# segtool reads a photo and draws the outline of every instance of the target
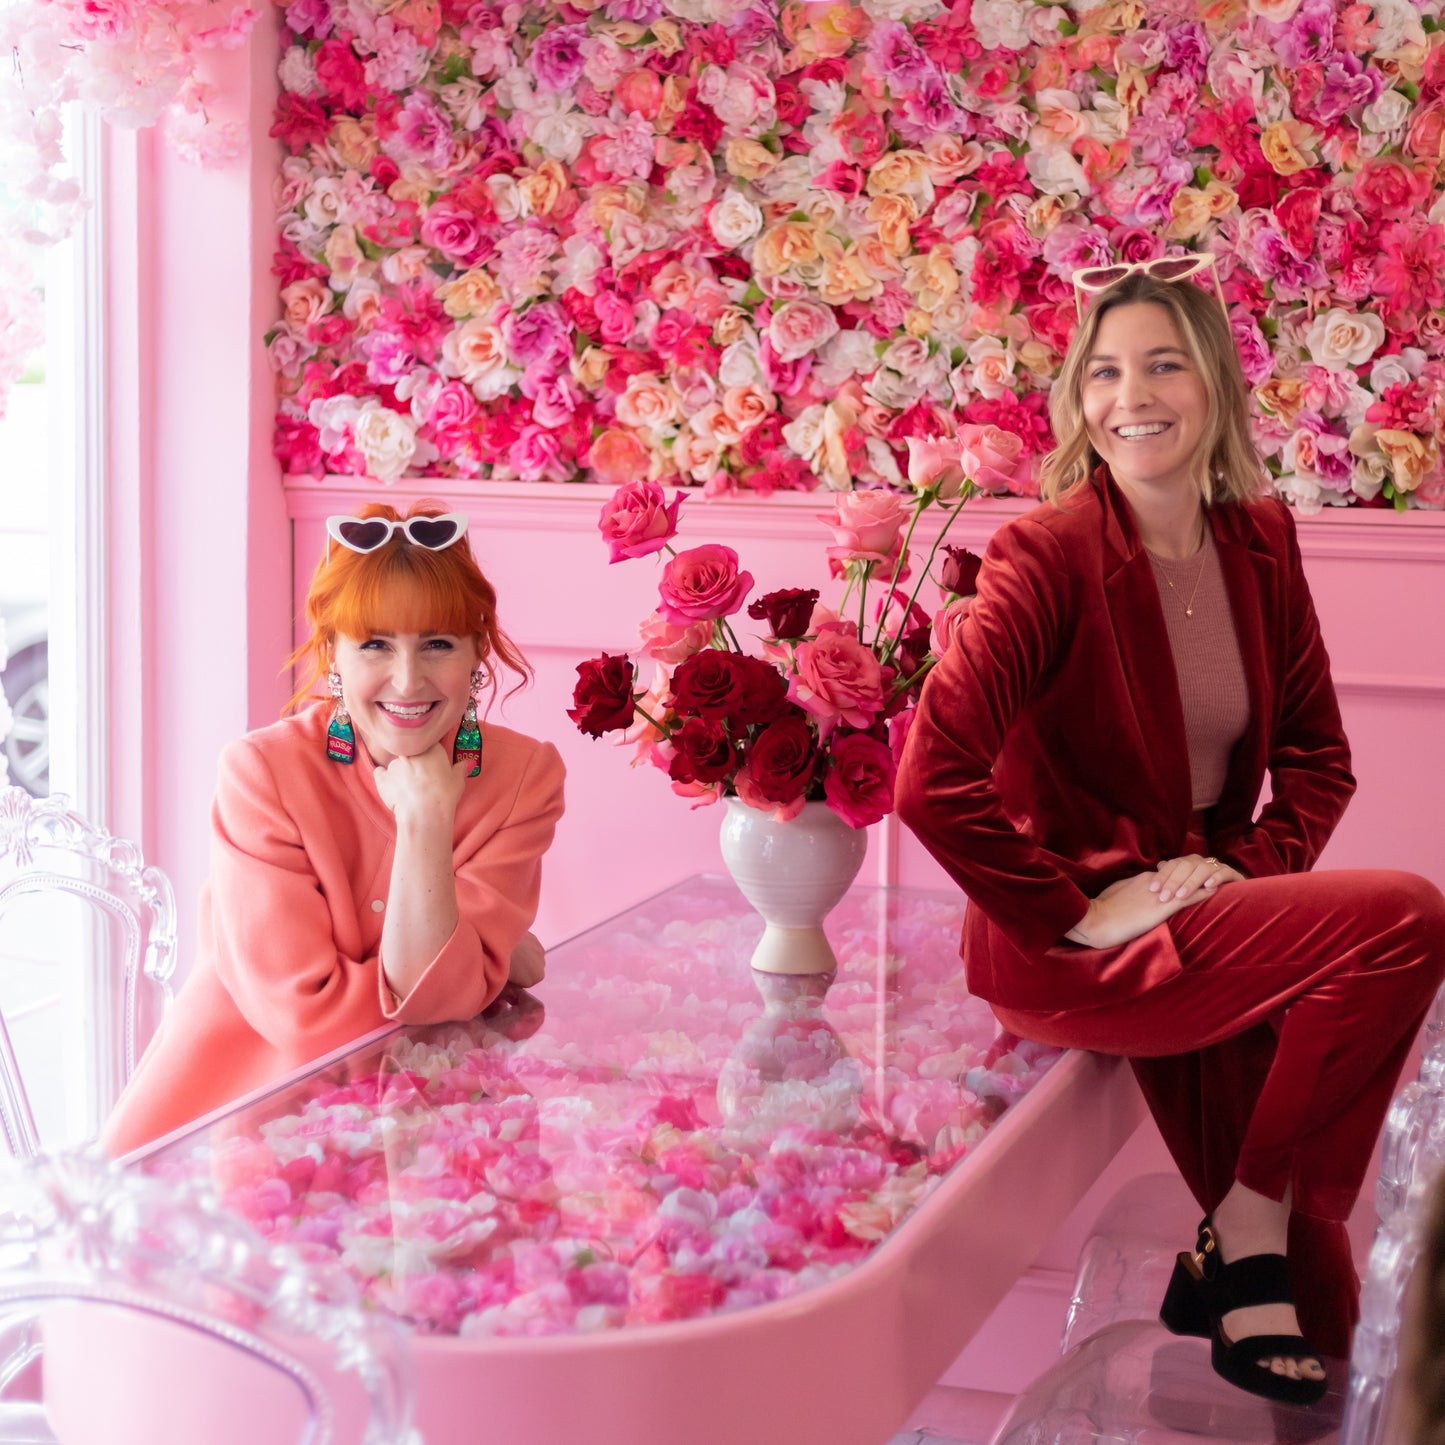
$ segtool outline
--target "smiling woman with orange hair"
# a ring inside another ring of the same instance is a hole
[[[241,738],[223,752],[212,813],[210,876],[201,901],[201,956],[108,1123],[101,1145],[114,1154],[127,1152],[246,1094],[392,1020],[415,1024],[470,1018],[490,1003],[510,977],[523,986],[541,980],[542,950],[526,931],[536,913],[541,861],[562,810],[563,767],[554,747],[476,718],[477,693],[497,688],[499,667],[527,678],[527,665],[497,624],[495,591],[477,567],[465,538],[466,518],[421,504],[404,519],[391,507],[372,503],[359,516],[329,518],[327,552],[316,569],[306,603],[311,636],[291,661],[309,670],[284,720]],[[324,676],[332,698],[312,701],[313,688]]]

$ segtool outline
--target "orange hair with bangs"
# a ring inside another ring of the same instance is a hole
[[[327,538],[327,550],[317,565],[306,598],[306,617],[311,635],[288,661],[305,675],[286,707],[288,713],[317,695],[317,685],[329,670],[328,656],[338,635],[361,639],[381,633],[439,633],[473,637],[480,653],[478,667],[495,699],[499,664],[520,677],[512,692],[532,678],[530,666],[496,622],[496,592],[477,565],[465,535],[437,552],[414,544],[398,531],[378,549],[360,554]],[[404,516],[387,503],[367,503],[358,514],[362,519],[378,518],[390,521],[441,515],[446,509],[433,502],[421,501]]]

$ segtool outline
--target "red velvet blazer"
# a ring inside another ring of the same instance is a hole
[[[1063,940],[1099,890],[1181,852],[1192,811],[1184,719],[1157,585],[1124,496],[1103,470],[1056,505],[1043,505],[1001,527],[987,550],[975,600],[951,649],[929,677],[904,750],[897,787],[897,812],[969,896],[962,951],[971,991],[1006,1008],[1048,1010],[1095,1006],[1139,993],[1181,968],[1166,924],[1116,949],[1090,950]],[[1269,499],[1208,509],[1246,674],[1252,721],[1232,754],[1223,793],[1210,815],[1209,850],[1249,877],[1311,868],[1354,789],[1349,754],[1318,624],[1302,569],[1292,515],[1283,502]],[[1257,808],[1267,772],[1272,800]]]

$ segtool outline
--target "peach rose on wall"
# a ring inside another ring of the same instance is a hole
[[[587,455],[587,463],[599,478],[614,485],[632,480],[649,471],[649,453],[636,436],[627,431],[616,428],[610,428],[600,433],[592,442]]]
[[[1332,308],[1314,318],[1305,334],[1304,341],[1312,360],[1318,365],[1332,372],[1339,372],[1366,364],[1383,342],[1386,332],[1384,322],[1376,315],[1369,313],[1352,314],[1338,308]]]
[[[1384,428],[1374,434],[1374,445],[1383,453],[1389,463],[1391,479],[1397,490],[1407,493],[1416,489],[1439,466],[1440,452],[1438,442],[1403,430]]]

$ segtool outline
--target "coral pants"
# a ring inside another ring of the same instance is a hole
[[[1054,1013],[994,1008],[1003,1024],[1025,1038],[1127,1056],[1167,1145],[1202,1209],[1211,1210],[1236,1180],[1272,1198],[1291,1197],[1290,1257],[1302,1327],[1319,1350],[1345,1357],[1358,1311],[1358,1286],[1344,1224],[1356,1200],[1402,1067],[1445,969],[1445,899],[1433,884],[1410,873],[1359,870],[1282,875],[1234,882],[1167,921],[1184,970],[1139,996],[1102,1007]],[[1208,852],[1195,838],[1188,851]]]

